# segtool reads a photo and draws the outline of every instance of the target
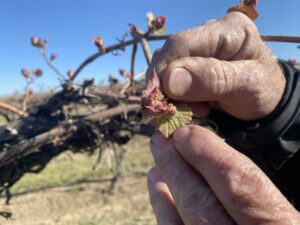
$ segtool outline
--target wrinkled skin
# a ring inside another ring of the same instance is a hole
[[[212,20],[199,27],[181,32],[169,38],[164,45],[163,48],[155,53],[151,64],[148,70],[148,74],[155,68],[157,73],[161,77],[164,91],[172,99],[194,103],[194,107],[195,112],[202,112],[200,116],[206,116],[212,107],[219,108],[240,119],[245,120],[253,120],[265,117],[273,111],[280,100],[284,90],[285,84],[285,79],[278,64],[277,60],[261,39],[253,22],[244,15],[238,12],[234,12],[224,16],[219,20]]]
[[[248,158],[229,146],[220,138],[204,128],[197,126],[190,125],[177,130],[171,138],[167,139],[157,132],[153,135],[150,145],[156,166],[148,173],[148,186],[151,203],[159,225],[183,224],[187,225],[204,224],[248,224],[271,225],[300,224],[299,213],[285,198],[262,171]],[[206,117],[212,108],[223,110],[237,118],[249,121],[265,117],[273,111],[281,99],[285,85],[285,79],[276,59],[260,38],[255,26],[247,17],[240,13],[234,12],[226,15],[218,20],[212,20],[197,28],[181,32],[168,39],[162,49],[156,52],[148,71],[156,70],[163,84],[163,90],[170,98],[189,103],[195,114],[201,117]]]
[[[262,171],[249,159],[229,146],[221,139],[212,132],[198,126],[191,125],[179,129],[175,132],[172,138],[168,139],[159,133],[155,133],[151,140],[151,148],[156,167],[151,170],[148,175],[148,184],[150,196],[150,200],[159,225],[186,224],[184,225],[206,224],[225,225],[229,224],[252,225],[277,225],[300,224],[300,220],[299,215],[295,208],[290,204]]]

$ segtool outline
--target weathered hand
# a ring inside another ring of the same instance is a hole
[[[249,159],[234,149],[229,146],[221,139],[207,129],[192,125],[181,128],[176,131],[171,139],[167,139],[159,133],[154,134],[151,140],[151,149],[155,161],[156,167],[149,172],[148,179],[148,184],[151,203],[159,225],[178,225],[213,224],[221,225],[229,224],[252,225],[273,224],[271,225],[300,224],[299,214],[296,210],[285,198],[261,170]]]
[[[192,103],[193,111],[200,116],[206,116],[212,107],[223,110],[235,117],[244,120],[254,120],[264,117],[272,112],[281,99],[285,85],[285,79],[276,59],[261,39],[254,23],[243,14],[238,12],[232,12],[217,20],[210,21],[199,27],[178,33],[168,39],[161,50],[157,51],[148,70],[148,74],[155,68],[162,80],[163,85],[163,89],[168,96],[173,99]]]

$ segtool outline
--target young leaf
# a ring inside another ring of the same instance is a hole
[[[256,5],[258,4],[258,0],[242,0],[240,4],[232,7],[228,9],[228,12],[238,11],[243,13],[248,16],[251,20],[255,20],[259,15],[256,9]]]
[[[148,28],[149,30],[153,29],[153,28],[155,24],[155,17],[153,13],[151,12],[147,12],[149,13],[146,13]]]
[[[167,137],[174,133],[174,131],[182,126],[187,124],[191,121],[192,115],[191,109],[183,103],[170,103],[168,98],[161,93],[159,79],[155,71],[153,71],[152,75],[149,80],[146,86],[146,90],[143,91],[141,101],[142,105],[142,109],[145,117],[150,118],[156,127]]]
[[[156,117],[152,117],[154,118],[152,120],[155,125],[165,137],[169,137],[179,128],[185,125],[190,123],[192,119],[192,112],[190,108],[186,105],[182,103],[178,103],[174,105],[177,107],[177,112],[175,116],[164,115]]]
[[[164,16],[159,16],[155,18],[155,27],[154,25],[155,29],[154,34],[159,35],[163,35],[165,33],[166,27],[165,29],[166,17]]]

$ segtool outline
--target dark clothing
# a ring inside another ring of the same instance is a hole
[[[300,73],[294,67],[283,61],[280,62],[286,78],[286,87],[282,99],[274,111],[268,116],[262,119],[256,121],[248,122],[236,119],[225,113],[217,111],[213,111],[208,117],[217,124],[219,134],[225,138],[229,144],[243,153],[253,160],[271,179],[281,191],[298,210],[300,210],[300,151],[298,151],[300,148]]]

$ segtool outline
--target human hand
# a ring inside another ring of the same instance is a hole
[[[249,159],[245,156],[229,146],[221,139],[213,133],[206,129],[198,126],[191,125],[179,129],[175,132],[172,138],[168,139],[159,133],[155,133],[151,140],[151,148],[154,158],[156,167],[149,172],[148,177],[148,185],[151,203],[156,216],[158,225],[179,225],[212,224],[223,225],[227,224],[252,225],[262,225],[270,224],[275,225],[296,224],[300,224],[299,213],[285,198],[261,170]]]
[[[164,92],[172,99],[190,103],[194,114],[203,117],[207,116],[212,107],[225,111],[235,117],[244,120],[253,120],[262,118],[271,113],[275,108],[281,99],[285,85],[285,79],[277,60],[261,39],[254,23],[243,14],[239,12],[232,12],[217,20],[209,21],[202,26],[175,34],[168,39],[162,48],[155,53],[147,73],[149,75],[154,68],[161,78]]]

